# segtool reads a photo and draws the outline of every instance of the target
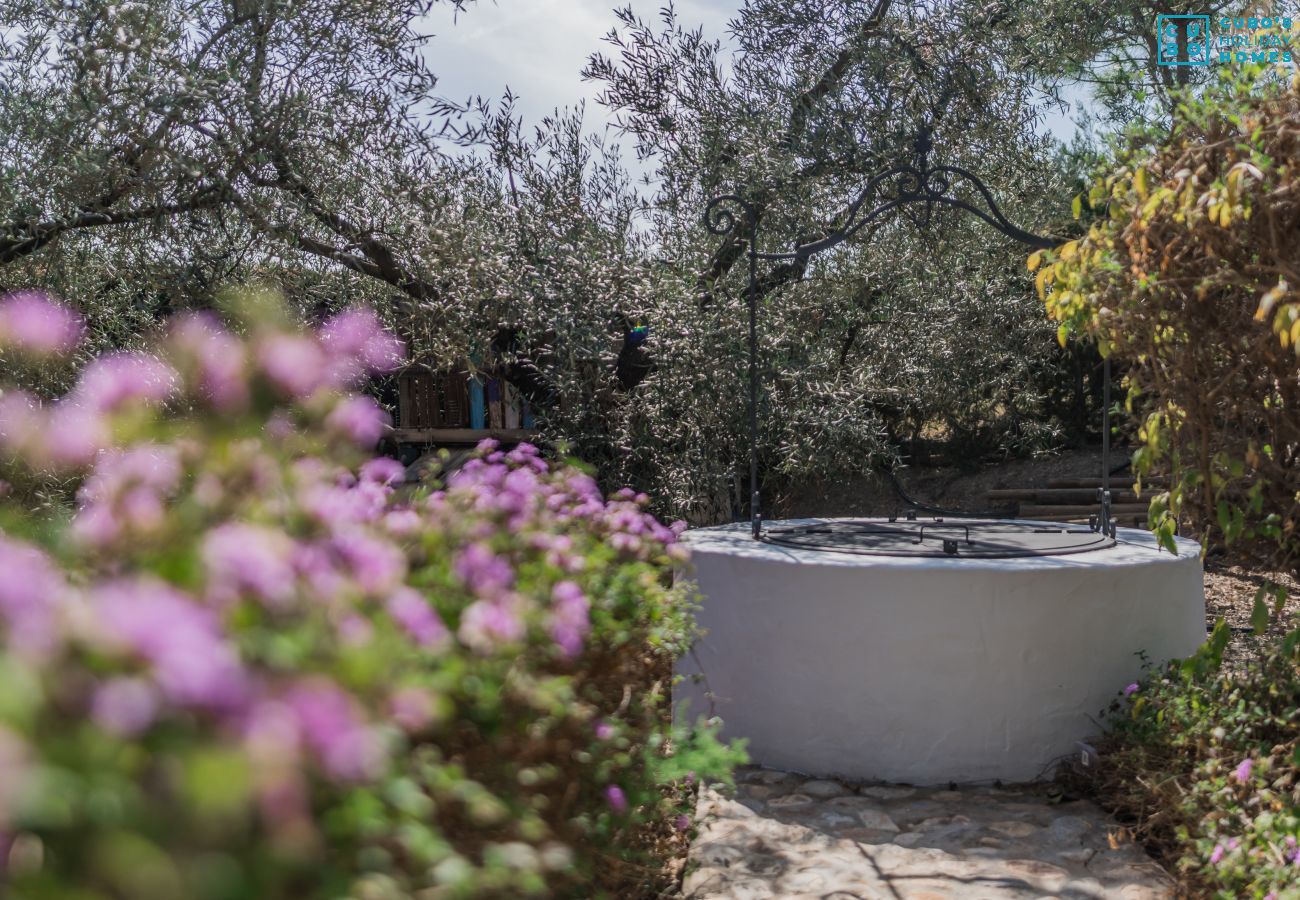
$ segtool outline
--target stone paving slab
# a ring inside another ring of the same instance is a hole
[[[701,789],[698,809],[700,832],[691,849],[684,889],[686,900],[788,898],[827,900],[1023,900],[1043,898],[1066,900],[1165,900],[1175,895],[1170,877],[1094,805],[1081,801],[1050,803],[1044,786],[974,787],[950,790],[891,785],[854,785],[758,768],[740,770],[734,797],[710,788]]]

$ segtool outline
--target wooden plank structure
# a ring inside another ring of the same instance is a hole
[[[1014,513],[1017,517],[1054,522],[1086,522],[1097,513],[1097,491],[1101,484],[1100,477],[1088,478],[1051,479],[1045,487],[1032,487],[993,489],[986,492],[990,505],[1004,508],[1010,500],[1015,506]],[[1167,479],[1144,479],[1141,497],[1132,490],[1132,480],[1125,475],[1111,478],[1112,504],[1112,516],[1121,527],[1147,528],[1149,503],[1152,495],[1167,489]]]
[[[424,362],[415,362],[397,373],[399,409],[393,437],[400,444],[474,444],[489,437],[507,443],[514,443],[531,438],[534,434],[531,412],[524,397],[503,378],[490,372],[471,377],[468,365],[458,365],[451,369],[437,370]]]
[[[418,363],[414,363],[403,368],[397,375],[399,394],[398,426],[404,428],[431,428],[434,424],[434,412],[437,407],[435,395],[435,374],[428,366]]]

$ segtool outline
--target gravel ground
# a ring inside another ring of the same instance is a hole
[[[1240,671],[1251,661],[1259,658],[1262,648],[1280,639],[1295,623],[1295,615],[1300,605],[1300,583],[1285,573],[1261,571],[1212,557],[1206,561],[1205,582],[1207,629],[1222,617],[1233,630],[1233,636],[1224,656],[1225,664],[1230,670]],[[1282,614],[1274,618],[1264,635],[1255,635],[1251,622],[1255,593],[1268,581],[1286,586],[1291,594]]]

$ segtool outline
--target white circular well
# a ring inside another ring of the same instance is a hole
[[[677,668],[684,677],[674,692],[678,718],[719,715],[727,738],[745,737],[753,763],[812,774],[919,784],[1000,780],[1021,782],[1045,776],[1060,757],[1077,752],[1076,742],[1101,732],[1100,711],[1141,674],[1143,654],[1152,664],[1188,655],[1206,638],[1205,612],[1199,544],[1179,538],[1177,556],[1159,548],[1150,533],[1120,528],[1116,546],[1068,555],[989,559],[866,555],[774,545],[753,540],[747,523],[691,530],[684,534],[702,601],[697,617],[704,633]],[[838,521],[807,519],[767,523],[771,527]]]

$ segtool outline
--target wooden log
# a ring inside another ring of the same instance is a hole
[[[1064,516],[1081,516],[1085,517],[1099,511],[1099,505],[1081,505],[1077,506],[1061,505],[1035,505],[1021,504],[1019,511],[1019,516],[1025,518],[1036,518],[1049,515]],[[1148,504],[1122,504],[1112,505],[1111,510],[1112,516],[1129,515],[1146,515],[1148,510]]]
[[[439,384],[438,420],[433,423],[434,427],[451,428],[464,428],[470,426],[470,409],[468,375],[465,371],[453,371],[442,374]]]
[[[416,363],[403,369],[397,376],[399,388],[399,410],[398,421],[401,426],[411,428],[428,428],[436,425],[436,397],[433,372],[424,364]]]
[[[1126,515],[1122,516],[1112,516],[1113,520],[1121,527],[1130,528],[1146,529],[1148,520],[1145,515]],[[1039,515],[1032,518],[1038,521],[1066,524],[1089,524],[1089,516],[1059,516]]]
[[[1096,488],[1101,486],[1101,480],[1099,476],[1093,477],[1050,479],[1047,483],[1047,488],[1051,489],[1066,488]],[[1110,484],[1112,489],[1119,487],[1130,487],[1136,480],[1130,473],[1122,473],[1111,477]],[[1148,486],[1162,489],[1168,486],[1168,478],[1164,476],[1143,477],[1144,492]]]
[[[1096,501],[1096,488],[1057,488],[1041,489],[1026,488],[1022,489],[998,489],[987,491],[989,501],[1010,500],[1032,501],[1041,504],[1061,503],[1066,504],[1082,504]],[[1141,499],[1131,491],[1114,484],[1111,488],[1112,496],[1112,504],[1127,502],[1137,502]]]

